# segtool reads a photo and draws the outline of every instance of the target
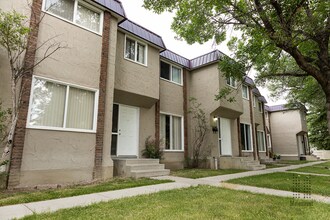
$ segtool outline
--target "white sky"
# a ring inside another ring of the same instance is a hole
[[[214,44],[212,40],[209,41],[201,45],[197,43],[192,45],[188,45],[185,41],[176,40],[175,38],[176,34],[171,30],[171,25],[173,18],[173,14],[167,12],[160,14],[156,14],[143,8],[143,0],[121,0],[125,10],[127,18],[142,26],[155,33],[161,36],[165,44],[166,48],[172,51],[189,59],[205,54],[214,50],[218,49],[227,55],[232,57],[232,52],[228,48],[225,42],[218,46]],[[267,105],[282,104],[286,102],[283,100],[277,100],[279,101],[271,100],[269,97],[267,89],[259,88],[260,92],[265,96],[269,104]],[[235,35],[231,30],[228,30],[227,37]],[[249,74],[250,77],[254,78],[253,74]]]

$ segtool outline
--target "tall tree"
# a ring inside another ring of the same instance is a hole
[[[320,86],[325,95],[325,106],[327,110],[327,121],[330,135],[330,68],[329,47],[330,25],[330,1],[325,0],[205,0],[144,0],[144,7],[157,13],[165,11],[175,11],[175,16],[171,27],[178,35],[189,43],[197,42],[202,43],[213,38],[218,43],[225,41],[228,24],[232,26],[241,33],[241,38],[232,38],[229,44],[235,53],[235,59],[244,66],[244,72],[254,66],[258,73],[258,77],[279,76],[303,77],[310,76],[314,78]],[[227,68],[232,64],[225,59],[222,63],[224,74],[233,75],[237,74],[237,68]]]

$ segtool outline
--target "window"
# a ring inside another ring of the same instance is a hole
[[[268,116],[268,112],[265,112],[265,119],[268,120],[269,114]]]
[[[227,85],[234,87],[236,87],[236,82],[234,78],[232,77],[230,77],[226,79]]]
[[[46,80],[46,79],[34,77],[33,82],[33,88],[30,108],[29,115],[28,126],[32,128],[43,128],[60,130],[96,131],[96,116],[97,96],[98,92],[94,90],[88,90],[61,83]]]
[[[160,137],[162,141],[162,147],[166,150],[173,150],[182,151],[183,149],[182,124],[182,117],[175,116],[163,114],[161,114],[160,119]]]
[[[259,151],[266,151],[265,140],[264,132],[262,131],[257,131],[257,139],[258,147]]]
[[[103,15],[101,11],[88,4],[81,1],[75,0],[45,0],[44,5],[44,10],[52,14],[71,22],[92,31],[97,33],[101,33],[102,19]]]
[[[262,102],[259,101],[258,104],[258,109],[261,114],[263,111],[263,107]]]
[[[146,55],[147,47],[146,45],[139,42],[128,37],[126,37],[125,48],[125,58],[132,60],[132,61],[146,65]]]
[[[242,97],[248,100],[249,100],[249,90],[248,86],[244,85],[242,85]]]
[[[256,103],[259,102],[257,100],[257,96],[253,95],[253,107],[256,107]]]
[[[267,134],[268,142],[268,148],[271,148],[271,138],[270,134]]]
[[[182,84],[182,73],[181,68],[179,68],[170,64],[166,63],[162,61],[160,63],[161,68],[160,77],[167,80],[171,81],[175,83]]]
[[[241,143],[243,148],[241,149],[244,151],[252,151],[252,147],[251,132],[251,126],[248,124],[240,124],[241,134]]]

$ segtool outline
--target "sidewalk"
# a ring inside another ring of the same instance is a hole
[[[252,192],[272,195],[289,197],[292,196],[292,192],[277,190],[255,187],[222,183],[221,182],[228,180],[242,177],[258,175],[277,172],[284,172],[288,170],[323,163],[324,161],[319,161],[310,163],[270,169],[257,171],[251,171],[240,173],[218,176],[197,179],[193,179],[171,176],[164,176],[154,178],[156,179],[169,179],[175,181],[174,183],[168,183],[118,190],[113,191],[96,193],[72,197],[43,201],[21,204],[0,207],[0,219],[4,220],[8,219],[19,218],[36,213],[51,212],[66,208],[71,208],[79,206],[86,206],[94,203],[110,201],[112,200],[146,194],[156,193],[157,192],[200,185],[208,185],[233,189],[236,190],[243,190]],[[312,195],[310,199],[321,202],[330,203],[330,197],[326,197],[317,195]]]

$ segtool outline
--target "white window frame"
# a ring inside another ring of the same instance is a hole
[[[266,152],[267,146],[266,147],[265,132],[262,130],[257,130],[257,143],[259,152]],[[258,139],[259,141],[258,133],[262,133],[262,135],[264,146],[264,150],[262,150],[259,148],[259,144]]]
[[[90,88],[81,86],[74,84],[63,82],[64,81],[55,80],[40,76],[33,76],[32,80],[31,93],[29,103],[29,107],[27,121],[26,127],[30,129],[50,130],[61,131],[81,132],[86,133],[96,133],[97,125],[98,106],[99,96],[99,90],[97,89]],[[63,120],[64,122],[62,127],[43,126],[37,125],[32,125],[31,126],[30,121],[34,92],[34,88],[35,82],[37,79],[44,80],[48,82],[59,84],[65,86],[66,86],[66,90],[65,107]],[[67,115],[68,100],[70,87],[71,87],[84,90],[93,92],[95,93],[94,104],[93,126],[92,130],[86,129],[66,128],[65,126]]]
[[[263,106],[261,101],[258,101],[258,109],[259,113],[263,113]]]
[[[161,77],[161,76],[160,74],[160,79],[164,80],[165,81],[169,82],[182,86],[183,84],[183,69],[180,67],[176,65],[171,64],[173,63],[166,62],[162,60],[159,61],[167,64],[170,65],[170,78],[169,80]],[[181,82],[179,83],[172,81],[172,68],[174,67],[180,70],[181,80]]]
[[[253,140],[252,131],[252,127],[250,123],[240,123],[240,126],[242,124],[251,126],[250,127],[250,131],[251,145],[251,149],[250,150],[246,150],[242,149],[242,152],[253,152]],[[239,135],[241,135],[240,133]],[[245,142],[246,144],[246,141]]]
[[[237,88],[237,84],[236,80],[232,77],[228,77],[230,78],[226,78],[226,84],[231,87],[236,89]],[[229,83],[228,85],[228,81],[229,79]]]
[[[181,141],[182,139],[181,148],[183,149],[179,150],[173,150],[172,142],[170,142],[170,149],[164,149],[166,148],[162,149],[166,152],[184,152],[184,126],[183,128],[184,124],[184,117],[182,115],[178,115],[170,113],[164,112],[160,112],[160,115],[166,115],[170,116],[170,125],[172,125],[173,116],[176,117],[180,117],[181,119]],[[172,130],[172,126],[170,126],[170,136],[172,137],[173,132]]]
[[[148,44],[145,43],[136,39],[137,38],[125,34],[124,45],[124,59],[137,64],[147,67],[148,59]],[[127,38],[133,41],[135,41],[135,55],[134,60],[131,59],[126,57],[125,55],[126,51],[126,42]],[[138,44],[145,46],[144,54],[145,62],[146,63],[142,63],[137,61],[137,48]]]
[[[249,87],[246,85],[242,85],[242,98],[248,100],[249,100]],[[247,90],[247,94],[246,92],[247,96],[248,97],[244,97],[244,91],[243,93],[244,89],[245,87]]]
[[[253,107],[256,108],[257,98],[257,96],[255,95],[253,95]]]
[[[42,5],[42,11],[47,14],[51,15],[57,18],[62,20],[79,27],[89,31],[96,34],[101,35],[102,35],[103,29],[104,12],[100,9],[84,1],[80,0],[73,0],[74,2],[73,21],[67,20],[67,19],[53,13],[45,9],[47,0],[43,0]],[[91,10],[95,12],[100,14],[100,23],[99,32],[95,31],[76,23],[76,16],[78,7],[78,3]]]
[[[272,145],[271,140],[271,136],[272,135],[268,134],[267,135],[268,143],[267,141],[268,145],[268,146],[266,147],[271,148]]]

